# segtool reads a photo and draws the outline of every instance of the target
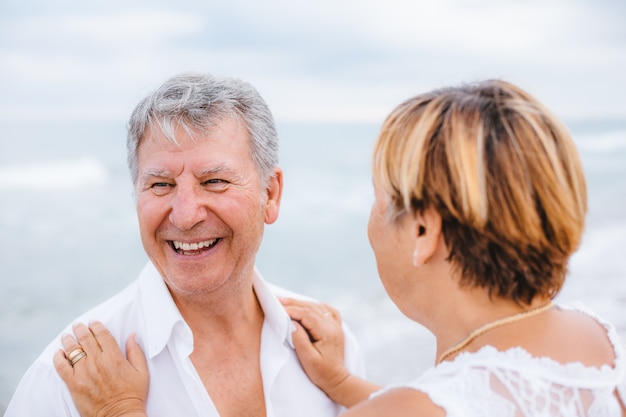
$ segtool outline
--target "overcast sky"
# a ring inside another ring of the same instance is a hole
[[[144,1],[122,0],[0,0],[0,123],[56,120],[97,122],[125,121],[135,103],[167,77],[182,71],[199,70],[240,77],[255,85],[270,105],[278,121],[365,121],[379,124],[393,106],[412,95],[433,87],[486,78],[505,78],[528,90],[566,119],[626,119],[626,0],[297,0],[224,1],[198,0]]]

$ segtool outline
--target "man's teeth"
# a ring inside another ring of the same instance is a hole
[[[174,247],[176,250],[191,251],[199,250],[212,245],[218,240],[216,239],[207,240],[199,242],[189,243],[174,241],[172,242]]]

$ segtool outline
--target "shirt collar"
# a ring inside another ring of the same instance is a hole
[[[285,341],[293,348],[292,334],[296,329],[295,325],[292,323],[291,319],[278,299],[281,296],[293,296],[281,288],[273,285],[264,280],[257,268],[254,271],[253,287],[258,300],[264,313],[264,317],[265,323],[280,339]]]
[[[146,337],[144,341],[147,357],[152,358],[160,353],[174,337],[180,336],[179,343],[183,343],[190,354],[193,349],[193,336],[174,302],[168,289],[162,277],[152,262],[148,262],[141,273],[138,282],[141,301],[143,308]],[[293,349],[292,332],[296,329],[277,296],[293,296],[284,290],[265,281],[259,271],[255,267],[253,282],[254,291],[264,313],[264,322],[280,339],[286,341]]]
[[[189,354],[193,348],[193,338],[190,330],[179,311],[162,277],[152,262],[148,262],[141,273],[139,279],[139,292],[144,313],[144,323],[146,335],[144,342],[147,357],[152,358],[161,352],[167,345],[174,334],[183,334],[182,338],[189,346]]]

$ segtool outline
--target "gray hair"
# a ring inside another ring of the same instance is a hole
[[[244,123],[250,137],[250,153],[260,175],[262,183],[266,184],[278,162],[278,139],[273,117],[266,103],[255,88],[247,82],[235,78],[214,76],[210,74],[189,72],[177,75],[167,80],[155,91],[142,100],[135,108],[128,123],[127,150],[127,160],[133,183],[136,184],[138,173],[138,150],[147,128],[157,126],[171,143],[178,144],[173,131],[178,125],[193,137],[193,131],[206,132],[225,118],[231,118]]]

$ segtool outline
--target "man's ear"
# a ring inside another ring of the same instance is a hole
[[[442,219],[438,212],[431,208],[427,208],[421,213],[415,214],[414,225],[414,231],[415,245],[413,255],[413,265],[416,267],[426,264],[436,253],[441,240],[442,226]]]
[[[282,196],[283,184],[283,173],[281,168],[276,167],[273,174],[270,178],[266,187],[267,199],[265,203],[265,212],[264,219],[266,224],[272,224],[277,220]]]

